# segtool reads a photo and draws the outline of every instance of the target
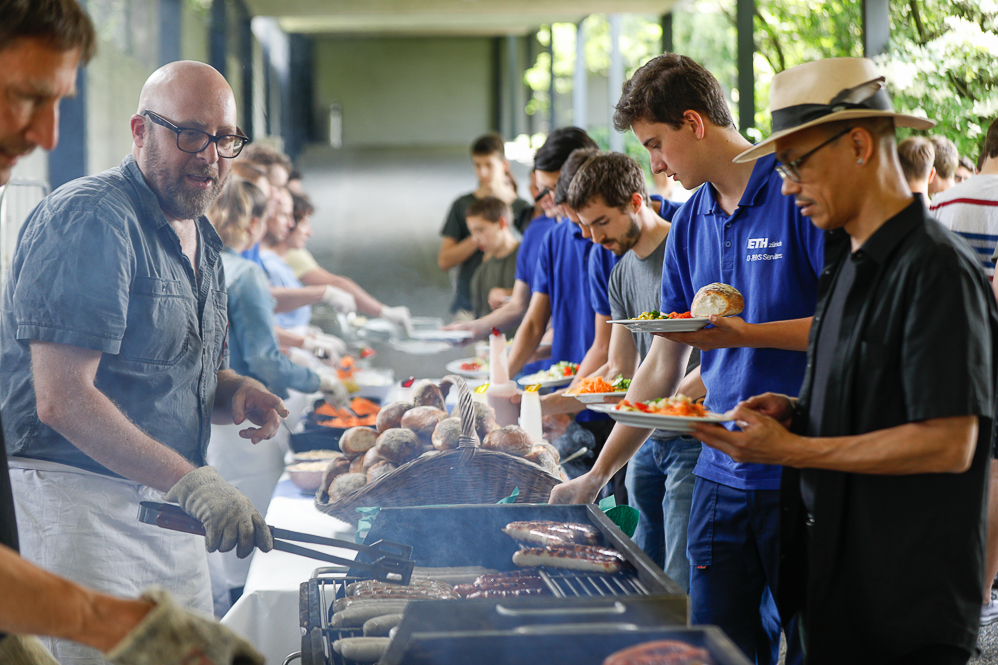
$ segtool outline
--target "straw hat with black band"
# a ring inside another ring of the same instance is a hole
[[[772,80],[770,87],[770,106],[773,132],[768,138],[737,156],[733,162],[741,163],[757,159],[774,151],[775,141],[790,134],[821,124],[842,120],[877,117],[892,117],[896,126],[926,130],[934,127],[935,121],[895,112],[883,85],[885,80],[871,60],[863,58],[832,58],[802,64],[779,73]]]

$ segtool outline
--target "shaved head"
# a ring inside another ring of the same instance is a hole
[[[169,123],[178,128],[199,130],[213,136],[237,134],[236,105],[232,90],[223,76],[208,64],[192,61],[178,61],[166,65],[157,70],[148,78],[141,91],[136,115],[132,116],[133,155],[149,186],[156,194],[167,217],[174,220],[194,219],[204,214],[223,186],[231,170],[233,160],[219,157],[216,143],[209,142],[199,153],[184,152],[178,147],[176,131],[163,123]],[[147,112],[163,118],[158,125]]]

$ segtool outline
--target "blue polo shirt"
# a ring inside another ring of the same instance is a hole
[[[669,200],[665,200],[662,196],[656,194],[649,197],[653,203],[658,215],[665,220],[672,221],[675,214],[684,203]]]
[[[536,271],[537,258],[543,239],[549,230],[557,224],[558,220],[545,216],[534,218],[524,232],[518,251],[516,264],[515,279],[525,282],[532,290],[533,284],[533,278]]]
[[[781,179],[775,171],[775,158],[771,155],[756,161],[748,186],[734,213],[729,217],[719,205],[712,185],[700,187],[672,220],[664,261],[661,311],[688,311],[698,288],[713,282],[728,283],[744,295],[745,309],[741,316],[749,324],[812,317],[817,299],[817,279],[823,263],[824,235],[799,213],[793,198],[781,194]],[[701,373],[707,392],[705,403],[710,411],[725,412],[743,399],[769,391],[797,396],[802,383],[806,362],[806,353],[774,349],[736,348],[702,352]],[[780,466],[739,463],[705,445],[693,473],[704,478],[739,489],[779,489]]]
[[[599,245],[594,244],[594,248],[590,252],[588,264],[588,277],[590,293],[590,304],[596,314],[612,317],[609,299],[609,278],[612,270],[620,260],[619,256]]]

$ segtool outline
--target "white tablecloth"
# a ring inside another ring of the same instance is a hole
[[[255,551],[243,595],[224,616],[220,622],[247,639],[265,656],[268,664],[280,664],[289,655],[300,650],[299,610],[299,585],[310,578],[314,569],[332,564],[274,550],[266,554]],[[305,496],[284,475],[277,486],[266,515],[266,521],[271,526],[328,537],[353,540],[355,531],[351,525],[331,517],[315,509],[312,495]],[[305,543],[296,544],[346,558],[353,558],[355,551],[318,546]]]

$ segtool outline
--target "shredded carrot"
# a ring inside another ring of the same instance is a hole
[[[610,392],[614,392],[615,388],[601,376],[595,377],[586,377],[579,380],[578,386],[574,389],[573,394],[605,393]]]
[[[380,410],[380,406],[377,404],[371,401],[361,397],[354,397],[351,402],[351,410],[359,416],[376,415]]]
[[[355,364],[355,360],[353,356],[348,355],[343,357],[342,357],[336,369],[338,377],[342,380],[352,378],[353,374],[356,369]]]
[[[316,414],[325,416],[338,417],[346,415],[351,415],[345,410],[337,409],[328,403],[324,403],[315,409]]]
[[[346,428],[364,426],[375,426],[377,418],[374,414],[361,417],[353,416],[343,416],[323,421],[319,421],[319,425],[335,428]]]

